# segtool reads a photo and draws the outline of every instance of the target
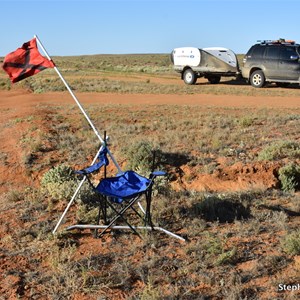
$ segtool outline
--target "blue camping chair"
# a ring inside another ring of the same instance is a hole
[[[91,166],[82,170],[76,171],[76,173],[86,177],[94,191],[99,195],[99,211],[96,225],[75,225],[68,227],[69,230],[77,228],[82,229],[88,228],[91,229],[95,229],[96,236],[100,237],[110,229],[130,229],[136,234],[140,236],[137,230],[140,229],[152,230],[157,229],[169,233],[169,232],[159,227],[155,227],[152,222],[151,215],[152,189],[155,178],[159,176],[164,176],[167,174],[162,171],[152,171],[148,179],[131,170],[121,173],[114,177],[106,177],[106,167],[109,163],[107,156],[107,149],[105,144],[99,154],[97,162]],[[132,226],[124,215],[130,208],[139,218],[143,220],[143,226]],[[104,166],[104,177],[95,187],[89,178],[89,175],[101,169]],[[146,202],[146,208],[145,211],[138,201],[143,196],[145,196]],[[109,221],[107,211],[108,207],[114,212],[114,216]],[[114,225],[120,219],[125,222],[127,226]],[[137,202],[141,210],[141,214],[134,206]],[[102,216],[104,225],[100,225],[101,214]],[[102,229],[102,233],[98,234],[98,229]],[[171,235],[177,236],[171,233]]]

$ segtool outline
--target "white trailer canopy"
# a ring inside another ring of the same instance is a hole
[[[186,66],[187,65],[193,67],[195,67],[199,65],[201,60],[201,54],[199,49],[194,47],[183,47],[179,48],[175,48],[173,51],[174,63],[174,65]]]

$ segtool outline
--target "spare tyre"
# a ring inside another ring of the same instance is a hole
[[[221,76],[215,75],[210,75],[212,76],[207,76],[208,81],[212,84],[218,84],[220,82]]]

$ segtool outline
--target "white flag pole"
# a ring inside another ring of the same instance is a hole
[[[100,140],[102,144],[104,144],[104,140],[103,140],[87,114],[80,103],[75,95],[71,89],[68,84],[65,80],[56,66],[54,64],[54,68],[57,73],[69,92],[88,122],[91,127],[99,140]],[[34,37],[34,39],[35,37],[39,45],[44,52],[49,61],[53,61],[52,60],[48,53],[41,42],[37,36],[36,34]],[[120,167],[111,153],[107,147],[108,154],[109,154],[119,173],[122,173],[122,171]]]

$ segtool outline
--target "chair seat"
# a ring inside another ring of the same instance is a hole
[[[151,180],[140,175],[133,171],[127,171],[122,174],[116,177],[111,177],[102,179],[96,188],[97,191],[102,194],[111,197],[121,198],[122,199],[131,198],[146,191],[148,187],[151,182]]]

